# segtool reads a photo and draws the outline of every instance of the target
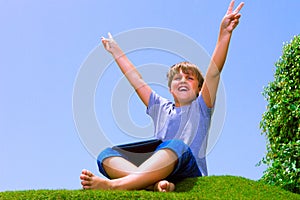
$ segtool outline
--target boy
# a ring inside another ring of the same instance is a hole
[[[207,136],[221,72],[226,59],[228,49],[232,33],[238,23],[241,16],[240,11],[244,4],[242,2],[233,12],[234,0],[230,4],[226,14],[221,22],[218,40],[204,80],[197,66],[187,62],[182,62],[172,66],[168,74],[168,83],[169,89],[174,99],[174,103],[163,98],[156,94],[143,80],[141,76],[114,40],[110,34],[108,39],[102,37],[102,42],[106,50],[111,53],[121,70],[135,90],[140,98],[147,108],[147,113],[152,117],[155,127],[155,134],[156,138],[161,139],[162,143],[157,147],[153,155],[138,166],[134,165],[124,156],[112,148],[108,148],[100,153],[97,161],[100,172],[110,179],[104,179],[96,176],[87,170],[83,170],[80,177],[83,189],[124,190],[153,189],[156,191],[166,192],[175,190],[174,183],[185,178],[203,176],[207,175],[205,152],[207,140]]]

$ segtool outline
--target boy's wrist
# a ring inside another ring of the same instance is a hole
[[[124,55],[123,51],[117,46],[115,46],[113,50],[111,52],[112,55],[115,60],[116,60]]]
[[[222,30],[221,28],[219,35],[219,41],[230,40],[231,36],[232,36],[232,32],[228,32],[227,30]]]

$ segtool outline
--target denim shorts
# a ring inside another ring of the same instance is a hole
[[[196,160],[191,150],[188,145],[186,145],[183,141],[173,139],[175,140],[170,140],[162,142],[156,149],[154,153],[160,150],[165,149],[169,149],[171,150],[177,155],[178,159],[177,165],[175,167],[172,173],[166,178],[165,179],[172,182],[176,182],[184,179],[185,178],[189,178],[202,176],[202,175],[197,165]],[[128,158],[124,155],[117,151],[111,148],[106,148],[106,149],[102,151],[99,155],[97,159],[97,163],[99,170],[102,174],[108,178],[110,178],[108,174],[105,171],[102,164],[104,160],[105,159],[111,157],[123,157],[123,158],[128,160]]]

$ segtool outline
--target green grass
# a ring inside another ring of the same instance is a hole
[[[99,191],[77,190],[38,190],[14,191],[0,192],[0,199],[40,199],[38,200],[47,199],[78,199],[82,200],[103,199],[177,199],[269,199],[300,199],[300,195],[286,191],[278,187],[266,185],[262,183],[244,178],[231,176],[211,176],[207,177],[203,177],[199,178],[187,179],[177,184],[177,188],[175,192],[167,193],[162,193],[146,191]]]

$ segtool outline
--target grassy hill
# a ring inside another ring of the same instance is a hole
[[[208,177],[203,177],[199,178],[187,179],[177,184],[177,188],[175,192],[167,193],[162,193],[146,191],[98,191],[76,190],[38,190],[16,191],[0,192],[0,199],[40,199],[38,200],[47,199],[78,199],[82,200],[103,199],[177,199],[269,199],[300,199],[300,194],[295,194],[284,190],[278,187],[271,186],[255,181],[240,177],[228,176],[210,176]]]

